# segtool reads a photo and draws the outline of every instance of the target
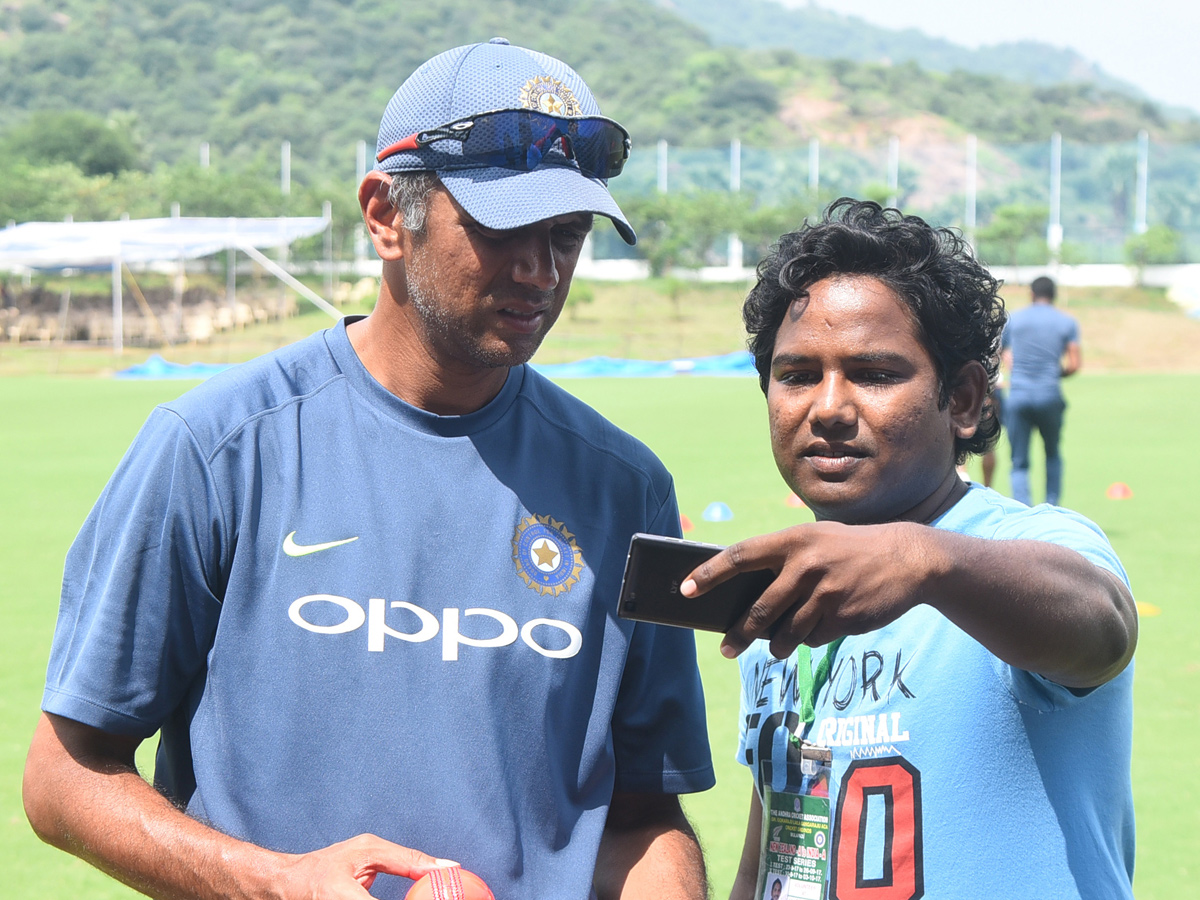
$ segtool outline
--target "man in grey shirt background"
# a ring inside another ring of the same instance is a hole
[[[1052,279],[1042,276],[1031,282],[1032,301],[1030,306],[1012,313],[1003,333],[1002,356],[1011,376],[1005,420],[1012,452],[1011,486],[1013,498],[1032,506],[1029,478],[1030,442],[1034,428],[1041,434],[1046,456],[1046,481],[1045,502],[1058,505],[1061,492],[1063,465],[1059,447],[1066,405],[1060,386],[1061,379],[1077,372],[1081,366],[1080,332],[1078,322],[1071,316],[1055,307],[1056,285]]]

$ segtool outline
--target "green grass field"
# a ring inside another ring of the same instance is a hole
[[[1143,614],[1137,660],[1134,783],[1139,835],[1135,889],[1140,900],[1174,900],[1194,896],[1200,857],[1200,770],[1195,749],[1200,742],[1200,609],[1196,573],[1200,532],[1195,515],[1200,489],[1192,458],[1200,437],[1200,375],[1086,374],[1070,382],[1064,502],[1098,522],[1110,536],[1130,573]],[[89,867],[38,842],[25,821],[19,797],[24,752],[36,717],[66,547],[120,455],[153,404],[179,394],[186,383],[36,376],[0,378],[0,599],[6,622],[0,633],[0,862],[5,896],[14,900],[106,899],[134,895]],[[763,401],[752,378],[564,381],[565,386],[650,444],[675,473],[682,512],[696,524],[694,538],[723,543],[805,519],[807,512],[790,507],[768,451]],[[687,805],[706,848],[715,898],[727,896],[744,829],[750,781],[736,763],[737,667],[718,655],[715,638],[702,634],[699,641],[718,776],[717,789],[690,799]],[[728,502],[736,517],[727,523],[704,523],[700,512],[713,500]],[[1133,488],[1131,500],[1107,500],[1104,489],[1119,480]],[[1003,451],[996,486],[1008,486]]]

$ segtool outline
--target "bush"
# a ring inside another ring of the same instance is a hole
[[[90,113],[78,110],[44,111],[34,113],[26,123],[10,130],[3,140],[3,150],[6,154],[40,166],[58,162],[72,163],[86,176],[114,175],[139,166],[138,149],[126,131]]]
[[[698,191],[678,194],[653,194],[621,199],[622,205],[639,237],[637,251],[650,263],[651,273],[656,277],[664,275],[672,266],[699,267],[713,262],[710,256],[717,241],[722,235],[740,232],[749,212],[750,199],[743,195],[717,191]]]
[[[1129,264],[1141,269],[1148,265],[1177,263],[1182,261],[1182,237],[1178,232],[1163,223],[1150,226],[1145,233],[1132,235],[1124,242],[1124,253]]]

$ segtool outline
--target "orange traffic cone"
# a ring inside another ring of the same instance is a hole
[[[1124,482],[1115,482],[1109,486],[1106,492],[1106,498],[1119,500],[1132,498],[1133,493],[1130,487]]]

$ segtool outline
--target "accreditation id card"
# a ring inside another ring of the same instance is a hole
[[[794,778],[789,770],[788,786],[797,790],[774,791],[763,781],[763,813],[759,871],[756,896],[762,900],[824,900],[830,838],[830,809],[829,790],[832,754],[829,749],[794,738],[800,745],[799,778]],[[793,761],[788,770],[796,767]]]

